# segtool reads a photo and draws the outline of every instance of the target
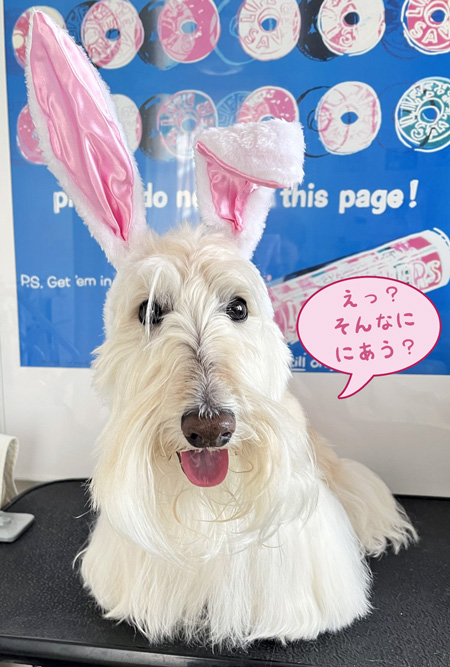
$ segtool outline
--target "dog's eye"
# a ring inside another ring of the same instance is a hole
[[[226,313],[229,318],[234,321],[243,321],[247,319],[248,313],[248,309],[245,300],[239,297],[234,297],[228,304],[226,308]]]
[[[159,324],[162,320],[165,313],[161,305],[156,301],[152,305],[150,312],[150,324],[155,325]],[[140,304],[138,313],[139,319],[142,324],[146,324],[148,305],[148,299]]]

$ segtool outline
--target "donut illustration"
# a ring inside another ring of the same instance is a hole
[[[283,88],[271,86],[264,86],[250,93],[244,101],[238,114],[237,122],[256,122],[276,118],[283,119],[289,122],[295,121],[299,119],[298,107],[295,99],[291,93]]]
[[[220,23],[218,11],[214,3],[210,0],[167,0],[158,18],[158,33],[163,48],[169,57],[178,62],[191,63],[199,61],[207,57],[214,49],[220,37]]]
[[[65,27],[64,19],[58,11],[52,7],[44,6],[33,6],[22,13],[18,19],[13,29],[12,42],[15,56],[19,64],[23,67],[25,67],[26,57],[26,42],[28,34],[31,15],[32,11],[37,10],[43,12],[49,16],[61,27]]]
[[[218,122],[219,127],[227,127],[237,122],[237,117],[243,102],[245,101],[249,94],[247,91],[236,91],[226,96],[217,104]]]
[[[142,44],[144,37],[144,30],[138,14],[132,3],[125,0],[101,0],[93,5],[87,12],[84,17],[81,28],[81,37],[82,43],[91,60],[96,66],[108,69],[115,69],[127,65],[135,56]]]
[[[381,39],[385,30],[385,13],[383,0],[329,0],[325,0],[320,8],[318,19],[318,28],[328,49],[338,55],[360,55],[367,52],[375,47]]]
[[[44,164],[44,162],[37,137],[35,133],[35,127],[31,117],[28,105],[26,105],[20,112],[17,122],[17,133],[16,137],[17,145],[23,157],[28,161],[34,164]]]
[[[402,9],[402,19],[405,36],[411,46],[423,53],[428,55],[447,53],[450,51],[450,8],[447,0],[406,0]]]
[[[158,18],[165,4],[164,0],[152,0],[143,7],[139,14],[144,30],[144,37],[142,45],[138,52],[138,55],[144,63],[153,65],[162,70],[168,70],[179,64],[167,55],[163,48],[158,36]]]
[[[192,90],[184,90],[176,93],[164,101],[159,109],[157,117],[157,128],[160,133],[162,145],[175,157],[179,159],[190,159],[193,155],[193,144],[194,134],[198,131],[217,126],[217,111],[211,98],[203,92]]]
[[[276,60],[285,56],[293,50],[297,44],[300,33],[300,11],[296,0],[245,0],[239,11],[238,24],[239,40],[244,51],[256,59],[262,61]]]
[[[95,0],[88,0],[73,7],[66,17],[65,21],[66,27],[69,33],[78,45],[82,46],[81,32],[81,28],[84,17],[91,7],[95,4]]]
[[[366,149],[372,142],[377,135],[381,124],[381,110],[378,98],[374,90],[366,83],[349,81],[338,84],[327,91],[321,98],[317,107],[315,116],[320,138],[328,152],[337,155],[349,155]]]
[[[395,113],[395,127],[400,141],[407,146],[421,152],[432,152],[440,150],[450,145],[450,79],[437,77],[423,79],[417,82],[406,91],[399,100]]]
[[[134,101],[127,96],[120,94],[113,94],[112,98],[115,104],[119,120],[125,132],[130,150],[134,152],[138,147],[140,143],[142,135],[142,122],[139,110]]]

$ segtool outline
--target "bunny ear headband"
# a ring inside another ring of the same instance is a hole
[[[27,46],[26,77],[30,109],[46,164],[73,201],[78,212],[112,264],[118,265],[122,257],[147,229],[142,185],[134,158],[129,149],[107,86],[82,51],[67,33],[42,12],[36,11],[32,19]],[[263,231],[274,188],[289,187],[302,180],[304,147],[302,130],[299,124],[273,120],[262,123],[241,124],[226,128],[213,128],[197,134],[195,148],[198,199],[201,218],[210,227],[222,230],[233,239],[239,252],[247,258],[251,257]]]

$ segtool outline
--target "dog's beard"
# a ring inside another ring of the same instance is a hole
[[[178,454],[183,448],[178,421],[164,412],[163,408],[168,402],[163,399],[159,402],[142,400],[127,407],[113,407],[110,420],[100,438],[100,458],[92,486],[94,502],[106,515],[112,526],[147,552],[191,568],[200,560],[207,560],[218,553],[234,553],[256,542],[264,543],[282,524],[308,515],[315,503],[316,486],[306,433],[302,432],[282,405],[261,396],[247,386],[244,396],[235,402],[237,429],[227,448],[229,459],[228,471],[223,482],[210,488],[195,486],[184,473]],[[151,415],[143,407],[151,404],[155,409]]]

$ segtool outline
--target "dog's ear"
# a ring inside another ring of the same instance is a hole
[[[291,187],[303,179],[304,142],[302,129],[298,122],[289,123],[282,120],[272,120],[267,122],[239,124],[226,128],[211,128],[197,135],[195,149],[197,192],[200,212],[203,222],[212,227],[223,230],[233,238],[242,255],[247,258],[251,257],[262,235],[275,188]]]
[[[67,33],[53,22],[45,13],[35,11],[33,15],[27,45],[26,77],[30,110],[46,164],[74,203],[79,214],[87,224],[92,235],[100,244],[110,262],[117,265],[132,241],[146,226],[142,186],[134,158],[129,149],[107,87],[82,51]]]

